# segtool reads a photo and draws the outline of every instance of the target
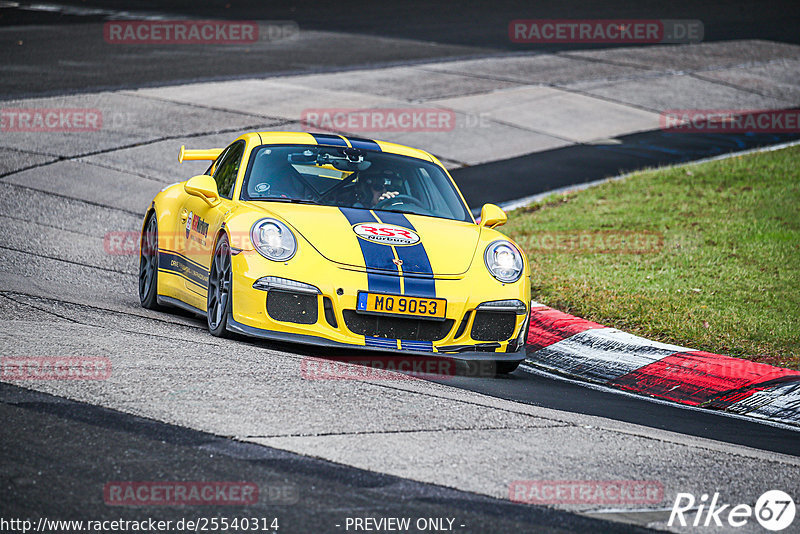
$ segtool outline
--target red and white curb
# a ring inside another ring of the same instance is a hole
[[[527,353],[527,364],[549,371],[623,390],[688,405],[713,409],[800,426],[800,372],[745,360],[652,341],[567,314],[532,301]]]

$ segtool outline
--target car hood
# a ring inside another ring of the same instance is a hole
[[[449,276],[464,274],[470,267],[480,235],[480,227],[473,223],[418,215],[361,209],[273,202],[256,202],[250,201],[249,205],[281,218],[300,234],[322,255],[330,261],[361,269],[368,268],[398,271],[397,261],[404,273],[433,274],[437,276]]]

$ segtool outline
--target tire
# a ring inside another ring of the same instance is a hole
[[[149,216],[144,226],[140,240],[139,288],[139,294],[141,306],[147,309],[156,310],[161,308],[157,302],[158,272],[158,225],[154,211]]]
[[[227,319],[231,309],[232,284],[231,279],[231,259],[230,248],[227,235],[223,233],[215,247],[209,277],[207,304],[207,322],[210,333],[217,337],[228,337],[227,324]]]
[[[460,362],[461,372],[464,376],[475,378],[492,378],[498,376],[503,376],[515,371],[521,362],[512,362],[504,360],[499,361],[495,360],[478,360],[472,361],[466,360]]]
[[[496,375],[505,375],[511,373],[517,369],[521,362],[496,361]]]

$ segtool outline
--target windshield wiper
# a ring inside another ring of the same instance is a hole
[[[269,201],[290,203],[307,204],[318,205],[318,201],[307,199],[301,199],[281,197],[263,197],[261,198],[251,198],[250,201]]]
[[[370,208],[374,211],[377,211],[390,212],[407,214],[418,215],[427,215],[425,216],[431,215],[428,213],[422,213],[414,211],[398,209],[383,209],[385,208],[380,209]]]

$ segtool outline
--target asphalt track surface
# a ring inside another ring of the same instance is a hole
[[[658,130],[617,137],[614,143],[593,145],[583,144],[457,169],[450,171],[470,206],[479,206],[486,201],[499,204],[564,187],[593,181],[642,169],[683,163],[746,150],[780,144],[800,138],[800,134],[689,134],[671,133]],[[485,186],[485,178],[490,175],[498,186],[489,191]]]
[[[105,506],[101,488],[108,480],[257,480],[263,489],[291,484],[298,490],[299,501],[289,504],[264,502],[237,515],[279,516],[285,531],[337,531],[336,521],[355,514],[374,516],[457,517],[469,532],[570,531],[636,532],[635,528],[547,508],[527,506],[332,463],[263,446],[250,444],[4,384],[0,386],[0,449],[0,494],[4,517],[48,517],[86,519],[236,515],[239,510],[213,508],[146,510]],[[12,9],[0,9],[0,25],[25,24],[29,36],[49,44],[27,49],[5,34],[0,46],[3,68],[17,73],[2,82],[2,97],[172,83],[187,80],[227,78],[257,74],[342,69],[372,64],[521,51],[507,42],[506,22],[514,18],[564,17],[556,2],[522,14],[512,3],[494,3],[490,11],[470,5],[458,10],[434,5],[428,19],[420,21],[418,4],[395,8],[350,4],[348,11],[283,7],[273,4],[235,5],[237,19],[296,20],[301,27],[320,32],[347,32],[337,36],[317,35],[287,53],[270,57],[269,64],[224,50],[212,54],[184,49],[179,59],[165,58],[156,47],[129,53],[128,63],[98,47],[97,36],[60,26],[80,20],[98,27],[108,16],[63,15]],[[800,457],[797,431],[593,389],[519,370],[507,378],[457,377],[446,381],[446,385],[535,406],[600,417]],[[671,163],[785,141],[790,136],[679,136],[650,132],[626,137],[621,145],[572,147],[458,170],[456,176],[470,202],[517,199],[511,179],[495,199],[476,186],[480,173],[517,169],[539,176],[542,190],[663,163]],[[729,3],[694,6],[656,2],[615,11],[606,3],[602,14],[609,17],[697,18],[705,21],[706,40],[751,37],[798,42],[796,4]],[[118,7],[209,17],[227,15],[224,3],[209,3],[198,10],[196,4],[125,3]],[[200,337],[203,321],[180,314],[160,314],[159,335],[179,334],[187,326]],[[594,161],[598,177],[579,173],[574,161]],[[303,347],[276,345],[277,349],[300,355],[323,356]],[[598,18],[598,11],[570,11],[569,18]],[[227,342],[242,350],[257,343],[237,338]],[[322,45],[333,41],[350,53]],[[377,31],[377,22],[394,21]],[[372,46],[376,35],[384,46]],[[23,271],[29,268],[21,261],[15,264]],[[104,284],[103,274],[93,283]]]
[[[95,1],[19,2],[21,7],[0,7],[0,70],[4,77],[0,97],[16,97],[77,91],[138,87],[193,81],[305,72],[320,72],[383,64],[510,53],[587,49],[610,46],[589,44],[529,45],[510,43],[507,24],[514,19],[695,19],[703,22],[705,42],[739,39],[760,39],[791,43],[799,43],[800,4],[791,0],[764,1],[750,0],[696,2],[691,0],[626,2],[619,0],[592,2],[551,0],[532,2],[505,0],[489,2],[377,2],[358,0],[342,3],[214,0],[210,2],[178,1]],[[256,46],[223,46],[215,47],[147,45],[137,46],[109,45],[103,41],[102,25],[104,21],[150,15],[168,19],[191,18],[213,18],[266,21],[291,21],[299,25],[300,39]],[[101,13],[91,12],[99,5]]]
[[[455,532],[647,532],[642,528],[590,518],[542,507],[528,506],[348,467],[263,446],[239,442],[0,383],[0,410],[3,422],[0,432],[2,479],[0,486],[3,518],[46,518],[66,520],[173,520],[216,517],[241,518],[266,518],[269,525],[278,517],[279,532],[344,532],[346,517],[453,518]],[[123,507],[105,505],[102,488],[109,480],[244,480],[259,484],[260,502],[246,506]]]
[[[610,391],[589,388],[570,381],[565,381],[519,369],[507,377],[476,380],[468,376],[446,379],[448,385],[518,402],[523,402],[559,410],[611,418],[640,425],[678,432],[687,435],[707,438],[796,456],[800,456],[800,445],[797,431],[789,428],[768,426],[761,423],[745,419],[728,417],[707,410],[690,410],[673,404],[656,402]]]

